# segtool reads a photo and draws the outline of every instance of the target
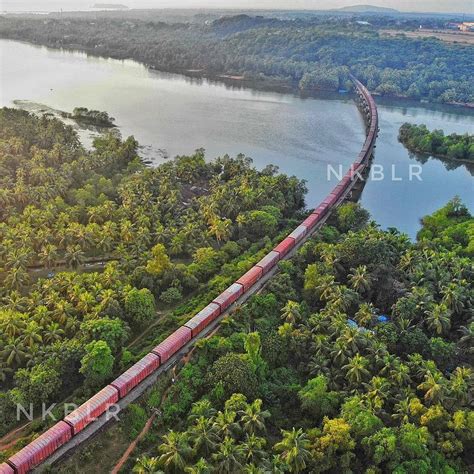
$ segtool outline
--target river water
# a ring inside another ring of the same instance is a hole
[[[33,109],[45,106],[68,112],[78,106],[107,111],[116,121],[123,136],[134,135],[143,147],[141,155],[157,164],[177,154],[188,154],[201,147],[205,148],[208,159],[227,154],[243,153],[253,158],[255,166],[261,168],[270,163],[279,166],[281,171],[308,180],[307,206],[315,206],[336,183],[334,176],[328,181],[328,166],[335,170],[348,167],[361,148],[364,138],[363,122],[354,103],[349,97],[341,95],[335,98],[303,98],[296,95],[257,91],[204,80],[192,79],[180,75],[157,72],[133,61],[120,61],[89,56],[84,53],[61,51],[0,39],[1,68],[0,105],[13,106],[13,101],[27,101],[21,104]],[[423,164],[411,157],[397,140],[398,128],[403,122],[424,123],[430,128],[442,128],[448,133],[474,131],[474,113],[452,107],[434,107],[397,103],[379,103],[380,127],[375,163],[383,166],[384,180],[379,173],[368,182],[361,201],[381,227],[396,227],[414,237],[419,227],[419,217],[434,211],[458,194],[469,207],[474,208],[474,178],[464,164],[455,169],[436,159],[429,159]],[[422,166],[421,181],[409,179],[409,164]],[[79,131],[86,145],[90,144],[91,132]]]

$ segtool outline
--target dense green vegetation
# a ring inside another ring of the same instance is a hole
[[[107,112],[104,111],[90,110],[84,107],[78,107],[73,110],[72,114],[65,112],[61,113],[63,117],[70,118],[80,123],[94,125],[100,127],[114,127],[114,123],[115,119],[109,116]]]
[[[123,59],[133,58],[157,69],[215,76],[224,75],[241,76],[256,83],[268,81],[298,87],[303,90],[336,90],[350,87],[347,73],[352,72],[374,92],[382,95],[401,96],[432,101],[468,103],[474,102],[474,87],[471,77],[474,66],[472,47],[455,44],[447,44],[435,39],[410,39],[403,37],[382,37],[376,27],[358,24],[350,19],[332,19],[311,17],[285,20],[243,15],[221,18],[210,23],[178,23],[170,24],[159,21],[145,14],[140,18],[127,18],[100,16],[96,18],[80,17],[38,19],[15,17],[0,18],[0,37],[18,39],[50,46],[85,50],[94,54]]]
[[[258,173],[251,165],[251,160],[243,156],[233,159],[226,156],[206,163],[203,149],[190,156],[181,156],[156,168],[147,168],[137,156],[137,142],[131,137],[123,141],[116,133],[98,137],[91,152],[81,146],[73,129],[56,119],[34,116],[20,110],[4,108],[0,111],[0,435],[12,427],[16,415],[15,402],[40,404],[64,399],[76,388],[75,400],[81,400],[140,357],[140,348],[134,352],[126,349],[128,343],[158,319],[157,311],[185,301],[184,306],[169,314],[147,342],[148,350],[178,326],[180,315],[199,309],[257,261],[272,245],[271,239],[294,225],[293,216],[304,204],[305,185],[297,179],[278,174],[271,165]]]
[[[443,130],[437,130],[429,131],[425,125],[420,125],[405,123],[400,127],[399,134],[399,141],[405,145],[407,149],[413,152],[434,155],[434,156],[460,160],[470,160],[474,161],[474,135],[467,134],[461,135],[455,133],[445,136]]]
[[[382,231],[368,221],[367,213],[354,204],[344,205],[318,236],[307,242],[292,260],[280,263],[280,272],[262,293],[254,296],[222,324],[220,332],[200,344],[191,361],[181,371],[162,407],[163,417],[143,444],[133,472],[248,473],[348,472],[443,473],[468,472],[473,460],[474,424],[473,399],[474,285],[474,219],[457,198],[436,213],[424,218],[417,244],[395,231]]]

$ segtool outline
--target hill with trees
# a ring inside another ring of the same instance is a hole
[[[66,18],[51,16],[39,19],[23,17],[0,17],[0,37],[26,41],[58,48],[81,49],[92,54],[121,59],[134,59],[159,70],[204,75],[216,78],[224,75],[241,77],[259,87],[288,87],[305,91],[322,90],[335,91],[352,87],[347,74],[352,73],[376,94],[448,103],[474,104],[474,87],[471,77],[474,67],[472,47],[459,44],[447,44],[434,38],[414,39],[402,36],[388,37],[378,34],[379,23],[386,26],[399,20],[395,18],[368,25],[358,23],[350,15],[330,17],[309,15],[287,19],[248,15],[226,16],[210,22],[196,23],[168,23],[155,19],[152,13],[148,16],[128,18],[101,16],[96,18],[71,16]]]

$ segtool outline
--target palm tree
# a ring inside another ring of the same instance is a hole
[[[9,310],[0,312],[0,328],[3,334],[7,335],[8,337],[13,338],[18,336],[22,334],[27,325],[26,321],[26,317],[24,314]]]
[[[349,363],[341,368],[346,371],[347,378],[351,384],[359,384],[371,373],[367,370],[368,360],[359,354],[357,354],[350,359]]]
[[[455,282],[452,282],[442,288],[443,297],[442,301],[449,309],[455,313],[459,314],[462,312],[464,305],[464,297],[463,286]]]
[[[446,333],[450,327],[451,323],[451,312],[444,303],[439,304],[434,304],[431,309],[430,309],[425,312],[426,316],[426,323],[429,329],[430,329],[439,335]]]
[[[467,405],[473,397],[474,389],[474,378],[472,369],[468,367],[457,367],[454,372],[453,372],[449,381],[449,393],[450,397],[453,401],[453,406],[457,404],[460,406]]]
[[[197,463],[192,466],[187,467],[185,468],[185,472],[189,474],[211,474],[212,471],[210,466],[208,464],[204,458],[200,458],[197,462]]]
[[[411,415],[410,402],[410,398],[404,398],[394,406],[393,414],[391,415],[393,419],[398,421],[402,424],[409,423]]]
[[[60,328],[59,324],[55,323],[50,323],[46,328],[44,334],[44,339],[46,343],[51,344],[62,339],[64,335],[64,330]]]
[[[80,245],[71,246],[66,247],[65,260],[67,265],[72,268],[76,269],[83,264],[84,260],[84,253]]]
[[[159,460],[155,457],[151,457],[143,456],[138,458],[136,463],[132,470],[133,473],[140,474],[164,474],[162,470],[158,470],[158,466]]]
[[[19,338],[15,339],[10,338],[2,351],[0,351],[0,356],[5,363],[10,367],[15,366],[20,366],[25,359],[29,358],[29,355],[26,351],[24,346],[22,342]]]
[[[218,451],[212,455],[217,472],[224,474],[233,474],[239,471],[242,467],[242,463],[244,455],[244,450],[242,446],[237,444],[233,438],[226,436],[220,446]]]
[[[266,410],[262,411],[262,399],[256,399],[244,409],[241,413],[241,421],[245,432],[252,434],[265,431],[265,419],[270,417],[270,413]]]
[[[194,449],[196,453],[202,453],[207,458],[215,448],[218,442],[218,437],[216,433],[216,429],[211,418],[207,418],[203,416],[200,416],[189,430]]]
[[[188,420],[191,421],[195,420],[201,417],[210,418],[215,415],[216,411],[213,407],[211,402],[207,399],[203,399],[193,403]]]
[[[242,472],[245,474],[264,474],[268,472],[270,472],[265,470],[264,470],[261,468],[252,463],[253,464],[246,464],[243,468]],[[271,471],[271,472],[275,472],[273,471]]]
[[[168,470],[175,472],[182,472],[186,466],[187,459],[191,456],[192,450],[189,444],[187,433],[181,433],[170,430],[168,434],[163,436],[163,441],[159,448],[160,455],[159,460],[160,464],[164,466]]]
[[[310,442],[307,436],[300,427],[297,431],[294,427],[291,431],[282,430],[283,437],[281,441],[275,444],[274,449],[280,454],[280,458],[287,464],[290,472],[295,473],[301,472],[305,469],[310,458]]]
[[[301,309],[299,303],[289,300],[288,301],[281,311],[281,316],[284,321],[290,324],[294,325],[297,321],[301,320]]]
[[[424,381],[416,388],[425,392],[424,399],[428,402],[434,404],[440,402],[441,404],[444,399],[445,394],[446,390],[446,380],[443,376],[438,370],[434,372],[428,372],[425,376]]]
[[[229,239],[232,232],[232,221],[229,219],[222,219],[216,218],[212,223],[209,230],[211,234],[215,236],[215,237],[218,242],[225,241]]]
[[[474,321],[472,321],[466,326],[462,326],[459,330],[462,335],[458,341],[458,345],[466,351],[470,355],[474,354]]]
[[[355,319],[360,326],[367,327],[371,327],[372,323],[374,319],[374,313],[375,313],[373,305],[370,303],[364,303],[360,305],[359,309],[355,315]]]
[[[47,244],[43,246],[39,255],[41,263],[48,269],[54,268],[59,257],[56,246],[52,244]]]
[[[20,266],[16,266],[10,269],[9,269],[4,280],[4,286],[9,290],[14,290],[19,291],[23,289],[29,282],[29,275],[25,267]]]
[[[2,298],[3,309],[6,309],[19,312],[25,312],[27,308],[28,304],[27,298],[23,296],[19,291],[11,291],[9,294]]]
[[[239,423],[236,420],[236,412],[228,410],[224,410],[223,412],[218,412],[213,425],[221,439],[223,439],[227,437],[231,437],[235,436],[239,433],[240,429]]]
[[[370,406],[374,409],[378,410],[382,409],[385,402],[388,398],[390,393],[390,385],[386,378],[375,376],[374,375],[368,384],[365,384],[366,392],[366,396]]]
[[[367,266],[361,265],[354,269],[352,268],[349,274],[349,281],[353,289],[359,293],[366,293],[370,290],[372,281],[371,282],[371,277],[368,273]]]
[[[264,448],[266,444],[266,440],[253,434],[249,435],[247,433],[246,439],[242,446],[244,451],[245,456],[247,463],[254,463],[258,464],[266,455]]]
[[[40,333],[39,332],[39,328],[38,324],[34,321],[30,321],[24,331],[22,337],[22,341],[25,346],[30,350],[34,348],[35,346],[43,341]]]
[[[330,275],[324,275],[320,280],[319,284],[317,285],[316,289],[318,292],[320,300],[329,300],[333,292],[333,290],[336,284],[334,276]]]

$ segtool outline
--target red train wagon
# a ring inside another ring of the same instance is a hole
[[[255,284],[263,275],[263,271],[261,267],[257,265],[253,267],[241,277],[236,281],[240,284],[244,287],[245,292]]]
[[[15,472],[13,468],[8,464],[7,463],[4,463],[0,464],[0,474],[15,474]]]
[[[220,306],[215,303],[211,303],[200,311],[192,318],[185,323],[185,326],[189,328],[192,332],[192,337],[194,337],[202,331],[221,314]]]
[[[263,274],[265,274],[275,266],[278,262],[280,258],[280,254],[279,253],[272,250],[259,261],[256,265],[257,266],[261,268],[262,268]]]
[[[303,226],[307,227],[308,231],[308,232],[319,222],[320,218],[320,214],[318,213],[313,213],[305,219],[302,223]]]
[[[295,244],[295,239],[290,237],[287,237],[277,245],[274,249],[274,251],[279,253],[280,255],[280,259],[284,257],[289,252],[294,248]]]
[[[115,405],[119,398],[118,389],[110,385],[108,385],[64,418],[64,421],[68,423],[73,429],[74,435],[78,433],[108,410],[111,406]]]
[[[222,312],[236,301],[244,292],[244,288],[242,284],[238,283],[233,283],[223,292],[212,301],[220,306]]]
[[[150,353],[144,357],[123,373],[110,384],[119,391],[120,399],[125,396],[135,387],[152,373],[160,366],[160,359],[156,354]]]
[[[28,472],[37,466],[56,451],[60,447],[68,442],[72,437],[71,427],[63,421],[60,421],[22,449],[11,457],[8,462],[13,466],[17,474],[23,474]]]
[[[174,332],[169,336],[162,342],[151,351],[160,357],[161,365],[168,360],[177,352],[191,340],[192,336],[192,330],[185,326],[182,326]]]
[[[295,243],[299,242],[303,239],[307,232],[307,227],[301,224],[291,232],[288,237],[295,239]]]

